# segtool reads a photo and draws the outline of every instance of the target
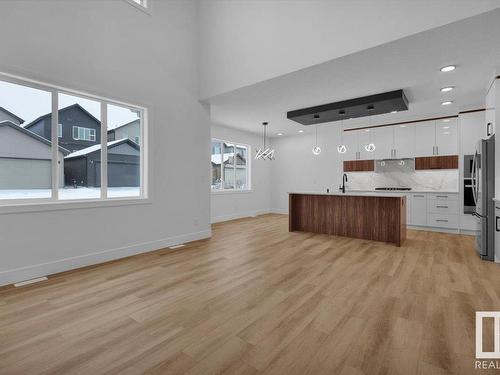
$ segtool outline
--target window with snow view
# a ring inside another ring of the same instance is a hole
[[[50,86],[0,75],[0,205],[33,202],[104,200],[122,198],[146,198],[144,171],[144,160],[145,108],[94,98],[87,94],[70,93]]]
[[[249,177],[249,164],[248,162],[249,146],[230,142],[213,139],[211,150],[211,185],[212,191],[235,191],[250,190]]]

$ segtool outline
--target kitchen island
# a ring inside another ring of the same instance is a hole
[[[377,241],[390,242],[400,246],[406,238],[406,198],[404,194],[351,193],[353,192],[341,193],[293,192],[289,194],[289,231],[300,231],[336,235]]]

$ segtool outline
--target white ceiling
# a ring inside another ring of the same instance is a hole
[[[500,8],[493,11],[404,38],[292,73],[217,96],[210,99],[212,121],[227,126],[258,133],[262,130],[261,121],[270,122],[269,134],[274,137],[280,131],[286,136],[297,135],[299,130],[314,131],[314,127],[305,127],[286,118],[286,111],[403,88],[409,101],[409,110],[402,113],[375,116],[370,120],[375,124],[457,114],[459,110],[471,109],[483,107],[487,87],[500,65]],[[367,126],[368,118],[345,120],[344,127]],[[440,66],[457,64],[457,70],[447,73],[440,72]],[[456,86],[454,91],[444,94],[439,91],[443,86]],[[454,100],[453,104],[447,107],[439,105],[442,100]]]

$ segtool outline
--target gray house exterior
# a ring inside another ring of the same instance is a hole
[[[19,125],[23,124],[24,120],[13,113],[9,111],[3,107],[0,107],[0,122],[5,121],[9,121],[14,124]]]
[[[34,133],[29,131],[10,121],[2,121],[0,124],[0,189],[51,189],[51,170],[52,148],[50,142]],[[59,184],[62,188],[64,181],[64,156],[70,152],[59,146],[59,172],[60,177]]]
[[[119,140],[108,142],[108,187],[140,187],[140,146],[128,138]],[[76,184],[77,186],[94,187],[101,187],[101,145],[95,145],[85,149],[83,149],[70,154],[65,158],[65,183],[67,186]]]
[[[101,136],[100,132],[101,126],[101,122],[79,104],[73,104],[73,105],[63,108],[58,111],[58,118],[60,126],[62,132],[59,135],[59,145],[64,148],[73,152],[95,145],[100,144]],[[51,140],[51,129],[52,113],[47,114],[39,117],[30,123],[23,127],[48,140]],[[81,139],[78,135],[78,128],[88,129],[94,136],[91,140]]]
[[[138,119],[119,126],[113,129],[108,130],[108,141],[113,141],[115,140],[128,138],[138,144],[140,144],[141,140],[140,119]]]

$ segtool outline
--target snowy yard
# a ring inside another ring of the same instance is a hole
[[[15,189],[17,190],[0,189],[0,200],[15,199],[51,198],[51,189]],[[59,200],[94,199],[100,197],[100,188],[90,188],[80,187],[76,189],[72,188],[63,188],[59,189]],[[108,189],[108,197],[112,198],[125,197],[140,197],[140,187],[112,187]]]

